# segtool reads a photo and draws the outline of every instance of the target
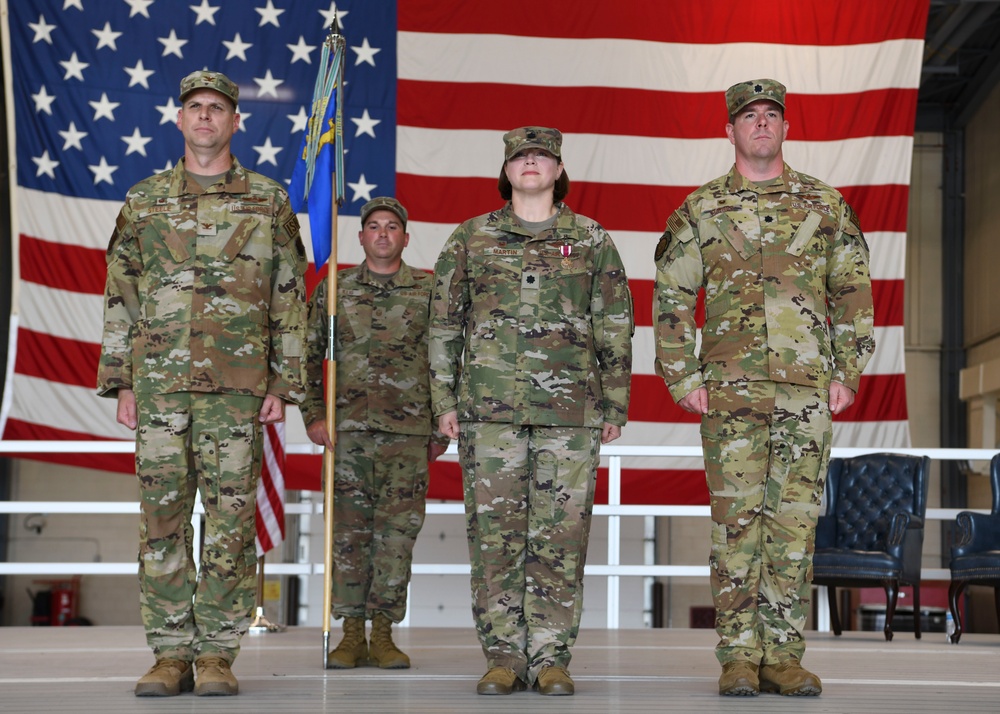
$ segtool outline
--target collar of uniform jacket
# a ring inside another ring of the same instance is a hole
[[[415,283],[411,269],[405,262],[401,260],[400,267],[395,276],[387,282],[382,282],[372,276],[372,272],[368,266],[366,261],[359,264],[359,282],[379,287],[412,287]]]
[[[779,182],[769,187],[766,193],[799,193],[805,188],[804,182],[799,173],[792,169],[785,162]],[[743,177],[734,163],[727,177],[726,188],[729,193],[737,194],[746,191],[754,191],[759,184]]]
[[[512,204],[509,200],[504,207],[492,213],[488,225],[497,230],[526,236],[528,243],[537,240],[550,240],[557,237],[567,241],[575,241],[576,214],[563,202],[556,202],[557,216],[552,229],[552,235],[544,231],[537,235],[533,234],[518,223],[517,218],[513,211]]]
[[[185,158],[181,158],[173,168],[171,172],[171,180],[169,190],[169,197],[177,197],[185,195],[199,195],[207,193],[219,193],[240,194],[249,192],[249,181],[245,170],[235,156],[231,155],[232,163],[231,167],[222,181],[223,187],[219,189],[212,187],[206,192],[197,181],[188,179],[186,167]]]

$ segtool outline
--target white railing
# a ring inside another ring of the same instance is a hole
[[[620,577],[709,577],[709,566],[641,564],[622,564],[620,530],[622,517],[710,517],[709,506],[653,505],[621,505],[621,465],[623,457],[702,457],[702,447],[609,445],[601,448],[602,460],[607,460],[609,482],[608,503],[594,506],[594,515],[608,518],[607,564],[587,563],[587,575],[607,577],[607,628],[616,630],[619,624]],[[0,514],[138,514],[140,505],[136,502],[0,501]],[[96,563],[0,562],[0,575],[116,575],[137,573],[137,564],[133,561]],[[134,453],[134,441],[102,442],[0,441],[0,454],[55,453]],[[988,461],[998,453],[997,449],[836,448],[832,452],[833,457],[850,457],[877,452],[887,452],[929,457],[933,460]],[[323,574],[323,562],[287,563],[268,562],[265,569],[269,575],[317,576]],[[469,563],[413,563],[412,573],[422,575],[469,575]],[[307,503],[285,503],[286,516],[322,515],[322,501]],[[464,515],[463,503],[427,503],[427,515]],[[926,520],[953,520],[963,508],[928,508]],[[949,580],[950,572],[943,568],[924,568],[922,573],[924,580]],[[318,448],[310,444],[288,444],[286,453],[319,453]],[[819,590],[821,620],[817,629],[828,629],[824,589]],[[197,503],[193,520],[195,528],[200,530],[203,508]],[[453,443],[446,454],[458,453]]]

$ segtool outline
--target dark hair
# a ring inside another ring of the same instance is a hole
[[[553,192],[553,202],[560,202],[568,195],[570,187],[570,181],[564,167],[560,176],[556,179]],[[512,197],[512,186],[505,172],[506,162],[501,166],[498,182],[498,189],[500,194],[503,199],[509,201]]]

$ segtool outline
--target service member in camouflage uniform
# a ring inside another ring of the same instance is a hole
[[[141,613],[157,664],[136,684],[135,695],[165,696],[192,689],[199,695],[236,695],[239,686],[230,669],[248,625],[255,598],[255,497],[262,456],[262,425],[284,419],[284,402],[300,402],[304,395],[304,255],[296,219],[284,190],[275,182],[245,168],[230,154],[230,140],[239,123],[237,86],[222,74],[200,70],[181,80],[177,126],[184,136],[185,154],[175,167],[138,183],[129,191],[108,247],[103,339],[98,378],[99,394],[118,400],[117,421],[137,431],[136,464],[141,500],[139,567]],[[190,522],[196,490],[207,510],[200,574],[195,570]]]
[[[507,694],[533,684],[542,694],[565,695],[575,692],[567,670],[581,618],[583,578],[600,445],[618,438],[626,421],[630,385],[632,320],[631,297],[622,262],[610,237],[595,221],[574,213],[562,201],[570,185],[561,160],[561,135],[556,129],[527,127],[507,132],[498,189],[508,203],[500,209],[464,222],[449,237],[436,263],[431,329],[432,397],[441,432],[458,440],[463,473],[472,577],[473,614],[489,670],[476,686],[479,694]]]
[[[409,240],[406,209],[392,197],[378,197],[362,206],[359,238],[366,257],[360,266],[339,271],[336,340],[336,436],[335,443],[333,615],[343,619],[344,639],[327,657],[332,668],[349,668],[370,663],[386,669],[409,668],[410,660],[391,640],[391,626],[404,618],[413,547],[424,520],[429,464],[447,449],[448,439],[439,434],[432,439],[433,421],[430,398],[427,336],[432,277],[405,264],[400,257]],[[324,396],[324,359],[328,350],[327,280],[323,278],[309,301],[307,344],[307,397],[301,410],[312,442],[334,449],[328,432]],[[366,641],[365,620],[372,620],[371,645]]]
[[[702,417],[702,436],[713,520],[711,578],[719,642],[716,653],[723,666],[720,694],[755,695],[761,690],[800,695],[819,695],[821,680],[801,667],[815,531],[831,444],[832,416],[852,405],[862,371],[874,350],[872,299],[867,248],[855,214],[837,190],[784,164],[781,147],[789,126],[784,117],[785,87],[771,79],[737,83],[726,92],[728,137],[735,147],[735,165],[729,173],[694,191],[672,215],[656,248],[657,280],[654,310],[658,369],[679,406]],[[696,352],[695,305],[701,288],[705,288],[705,318],[700,349]]]

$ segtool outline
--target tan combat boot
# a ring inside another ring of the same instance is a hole
[[[134,692],[136,696],[175,696],[182,692],[190,692],[194,685],[194,670],[189,662],[173,659],[159,659],[150,669],[136,684]]]
[[[775,665],[761,665],[760,672],[760,690],[764,692],[772,692],[787,696],[817,696],[821,694],[822,688],[820,678],[802,667],[798,661],[791,661]]]
[[[513,669],[506,667],[494,666],[477,682],[477,694],[484,695],[508,695],[514,692],[525,691],[526,683],[520,679]]]
[[[392,622],[384,613],[377,613],[372,620],[372,628],[370,648],[370,656],[372,663],[383,669],[404,669],[410,667],[410,660],[408,656],[397,648],[391,637],[391,630]]]
[[[728,662],[723,665],[723,672],[719,680],[719,694],[725,696],[756,696],[760,690],[760,685],[758,675],[758,666],[748,661],[739,660]]]
[[[341,641],[334,650],[327,654],[327,666],[336,669],[347,669],[367,665],[369,661],[369,649],[365,637],[365,619],[361,617],[348,617],[343,620],[343,629],[344,635]]]
[[[575,692],[575,684],[567,671],[564,667],[554,666],[544,666],[540,671],[534,686],[540,695],[553,695],[558,696],[573,695]]]
[[[196,680],[194,691],[197,696],[230,696],[238,694],[238,681],[232,673],[229,661],[217,656],[202,656],[195,660]]]

